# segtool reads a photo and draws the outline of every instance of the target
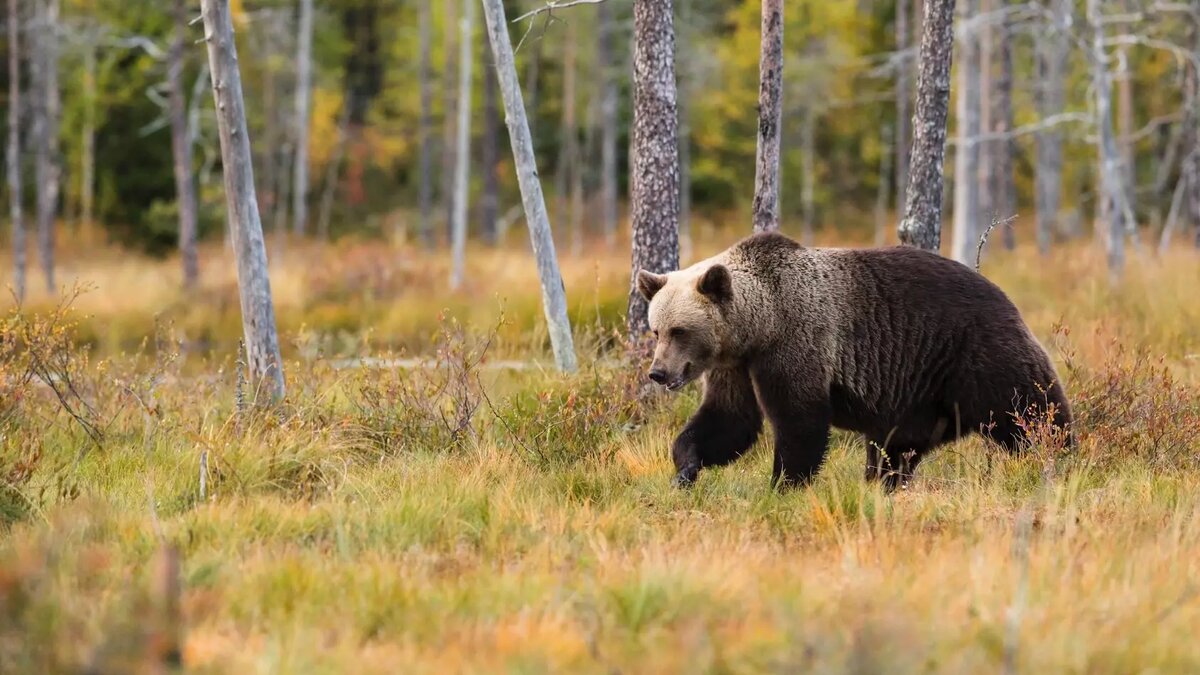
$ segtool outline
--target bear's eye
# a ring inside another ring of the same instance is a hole
[[[669,330],[669,336],[673,339],[678,339],[684,337],[687,333],[686,329],[676,327]]]

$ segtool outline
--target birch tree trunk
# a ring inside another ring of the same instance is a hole
[[[486,25],[494,57],[497,76],[505,108],[506,121],[531,242],[537,263],[542,292],[543,306],[548,326],[549,335],[557,366],[562,372],[574,372],[577,367],[566,303],[565,290],[558,264],[544,200],[538,176],[536,160],[517,73],[502,0],[483,0]]]
[[[755,187],[753,201],[753,226],[755,233],[779,230],[779,174],[782,121],[783,75],[783,0],[762,0],[759,101],[759,114],[756,161]]]
[[[38,103],[35,107],[36,176],[37,187],[38,250],[48,292],[55,292],[55,228],[59,202],[61,175],[59,151],[60,95],[58,84],[58,25],[59,7],[58,0],[39,0],[38,39],[35,56]]]
[[[633,239],[631,276],[627,320],[631,340],[640,341],[648,330],[647,303],[635,287],[638,270],[662,273],[678,269],[679,164],[678,145],[677,96],[674,59],[675,41],[671,0],[634,0],[634,118],[632,134],[631,194]]]
[[[1112,101],[1112,81],[1107,65],[1107,60],[1104,50],[1104,30],[1099,0],[1088,0],[1087,5],[1088,20],[1093,34],[1090,57],[1095,101],[1097,133],[1099,137],[1097,141],[1102,187],[1100,198],[1107,206],[1107,255],[1110,278],[1114,281],[1118,280],[1124,264],[1124,222],[1130,208],[1125,198],[1124,181],[1121,174],[1121,160],[1113,126]]]
[[[432,127],[431,17],[433,0],[419,0],[419,86],[420,108],[418,124],[418,201],[419,223],[418,227],[421,239],[426,249],[434,249],[436,239],[431,221],[432,199],[432,151],[431,147]],[[324,207],[324,194],[322,204]]]
[[[497,82],[494,68],[484,68],[484,119],[481,158],[483,177],[483,183],[480,201],[480,228],[487,243],[494,246],[499,242],[498,222],[499,216],[499,130],[500,122],[497,95]],[[484,50],[490,62],[494,62],[489,40]]]
[[[314,12],[313,0],[300,0],[297,53],[297,77],[295,97],[295,147],[292,198],[293,231],[298,235],[307,234],[309,178],[308,174],[310,117],[312,93],[313,65],[312,49]]]
[[[610,3],[604,2],[597,6],[597,15],[599,24],[596,60],[600,84],[601,171],[601,228],[604,234],[606,244],[610,247],[615,244],[618,226],[618,211],[619,207],[617,154],[618,136],[618,89],[614,42],[615,27]]]
[[[995,29],[994,46],[998,63],[997,76],[994,82],[994,96],[990,113],[990,129],[994,134],[1007,135],[1013,128],[1012,85],[1013,81],[1012,28],[1010,19],[1006,14]],[[994,178],[991,184],[991,194],[989,198],[994,215],[1003,221],[1016,215],[1016,190],[1013,172],[1015,141],[1008,138],[1002,138],[991,142],[990,161]],[[1014,223],[1009,220],[1003,227],[1003,241],[1006,249],[1013,250],[1016,244]],[[1009,8],[1010,0],[998,0],[997,7],[1004,10]]]
[[[1064,99],[1065,79],[1068,46],[1066,36],[1073,7],[1071,0],[1053,0],[1049,3],[1050,19],[1036,34],[1038,67],[1038,83],[1035,88],[1038,113],[1041,119],[1045,120],[1063,112],[1065,105]],[[1044,255],[1048,254],[1052,243],[1054,226],[1061,208],[1063,153],[1063,134],[1057,127],[1049,127],[1038,131],[1035,136],[1036,171],[1035,175],[1036,225],[1039,252]]]
[[[186,289],[194,289],[199,277],[197,248],[197,205],[193,173],[193,165],[183,81],[184,57],[187,41],[188,20],[186,0],[173,0],[174,37],[169,54],[168,72],[170,128],[179,225],[179,235],[178,244],[182,260],[183,284]]]
[[[913,145],[905,205],[905,214],[897,229],[901,243],[937,252],[940,242],[944,159],[953,45],[954,0],[925,0],[923,30],[920,53],[916,106],[913,123]]]
[[[956,119],[957,133],[954,190],[954,218],[951,257],[961,263],[970,265],[976,250],[980,205],[978,176],[979,172],[979,145],[977,140],[981,130],[980,112],[981,108],[980,69],[981,52],[978,35],[972,30],[967,29],[968,22],[978,13],[979,0],[961,0],[959,4],[960,14],[960,63],[958,69],[958,86],[956,96]]]
[[[285,387],[261,222],[256,197],[250,146],[246,122],[241,80],[228,0],[202,0],[202,9],[221,149],[229,226],[233,229],[240,302],[248,361],[256,390],[264,389],[276,402],[284,397]]]
[[[21,23],[18,0],[8,0],[7,7],[9,99],[7,114],[8,130],[6,152],[6,167],[12,235],[13,259],[14,266],[13,279],[14,292],[19,303],[24,301],[26,289],[26,259],[27,247],[22,205],[23,192],[21,170],[21,89],[20,85]]]
[[[457,133],[454,163],[455,171],[452,222],[452,265],[450,288],[454,291],[462,286],[465,272],[465,250],[467,230],[468,182],[470,159],[470,120],[472,71],[471,34],[476,0],[462,0],[463,15],[460,21],[460,55]]]
[[[896,123],[894,136],[895,156],[895,182],[897,211],[903,208],[903,202],[907,187],[909,163],[911,118],[910,113],[910,74],[909,61],[905,55],[897,64],[896,81]],[[910,43],[909,12],[909,0],[896,0],[895,31],[896,50],[903,55],[909,48]],[[881,239],[883,233],[877,232],[877,242]]]

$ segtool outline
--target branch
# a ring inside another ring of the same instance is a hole
[[[1032,133],[1043,131],[1067,123],[1092,123],[1092,117],[1090,113],[1072,112],[1065,112],[1048,117],[1038,122],[1026,125],[1004,132],[995,132],[976,135],[965,139],[969,143],[976,143],[1009,140]],[[947,145],[953,145],[962,142],[959,138],[947,138]]]
[[[510,23],[518,23],[524,20],[534,17],[538,14],[552,12],[557,9],[564,9],[579,5],[591,5],[600,4],[606,0],[547,0],[545,5],[513,19]]]

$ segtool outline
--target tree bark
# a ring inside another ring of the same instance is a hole
[[[221,149],[228,218],[234,233],[239,293],[248,362],[256,390],[263,388],[276,402],[284,397],[285,387],[261,222],[256,198],[250,146],[246,122],[243,94],[228,0],[202,0],[202,9]]]
[[[908,181],[911,118],[910,113],[910,63],[905,55],[897,62],[896,82],[896,125],[894,137],[895,153],[895,186],[897,198],[896,207],[898,211],[902,208]],[[895,37],[897,51],[903,54],[909,49],[910,40],[909,15],[909,0],[896,0]],[[877,241],[883,234],[877,232]]]
[[[970,265],[975,254],[979,229],[980,202],[979,191],[979,144],[977,140],[981,131],[980,113],[981,109],[980,65],[981,55],[979,36],[975,31],[965,29],[968,23],[978,12],[979,0],[963,0],[959,3],[960,15],[960,61],[957,73],[956,114],[957,140],[955,148],[954,217],[951,257],[961,263]]]
[[[679,159],[678,146],[677,96],[674,59],[675,43],[671,0],[634,0],[634,120],[632,134],[631,198],[633,239],[631,276],[627,320],[631,340],[640,341],[648,330],[647,303],[635,286],[638,270],[662,273],[678,268]]]
[[[755,233],[779,230],[779,176],[781,133],[782,129],[783,67],[783,0],[762,0],[759,101],[759,114],[757,144],[755,184],[753,203],[753,226]]]
[[[690,59],[685,59],[678,75],[679,90],[677,108],[679,131],[680,195],[679,238],[681,264],[691,259],[693,244],[691,225],[692,196],[691,189],[691,97],[693,92],[694,77]],[[687,55],[694,46],[691,42],[694,34],[691,29],[692,5],[696,0],[680,0],[680,24],[676,40],[683,43],[676,48]]]
[[[484,119],[481,158],[483,177],[482,193],[480,199],[480,229],[487,243],[494,246],[499,243],[498,221],[499,217],[499,131],[500,121],[497,97],[497,82],[494,68],[485,67],[484,108]],[[494,59],[489,42],[484,51],[494,64]]]
[[[39,0],[38,43],[34,57],[38,99],[35,109],[34,139],[37,144],[36,159],[38,242],[39,255],[48,292],[55,292],[55,229],[59,203],[61,176],[59,152],[60,96],[58,81],[58,28],[59,0]]]
[[[174,36],[169,55],[168,74],[170,127],[179,224],[179,235],[178,244],[181,255],[184,288],[191,290],[195,288],[199,276],[197,247],[197,206],[193,172],[191,141],[189,135],[183,76],[188,24],[186,0],[173,0]]]
[[[1035,87],[1037,108],[1040,118],[1045,120],[1063,112],[1065,106],[1064,95],[1068,47],[1066,36],[1073,7],[1071,0],[1052,0],[1048,7],[1051,13],[1050,24],[1042,27],[1036,34],[1038,67],[1038,83]],[[1063,134],[1057,127],[1050,127],[1038,131],[1035,136],[1036,171],[1035,186],[1037,240],[1039,252],[1044,255],[1048,254],[1053,240],[1053,231],[1061,206],[1063,157]]]
[[[617,162],[619,97],[614,44],[615,27],[610,2],[602,2],[597,8],[599,26],[596,59],[600,85],[601,169],[601,227],[608,247],[615,245],[619,218],[618,169]]]
[[[502,0],[483,0],[487,29],[494,57],[497,76],[505,108],[506,119],[527,223],[540,278],[544,311],[557,367],[563,372],[574,372],[577,367],[566,303],[565,290],[558,264],[537,169],[536,160],[517,73]]]
[[[432,127],[431,17],[433,0],[419,0],[419,86],[420,108],[418,124],[418,195],[419,229],[420,237],[426,249],[434,249],[436,239],[431,221],[432,201],[432,151],[431,147]]]
[[[297,53],[297,77],[295,99],[295,147],[292,198],[293,231],[298,235],[307,234],[309,179],[308,173],[310,117],[312,93],[313,67],[312,45],[314,13],[313,0],[300,0]]]
[[[917,99],[913,125],[914,134],[908,185],[905,202],[905,215],[898,228],[900,242],[927,250],[938,251],[940,242],[944,159],[953,45],[954,0],[925,0],[924,20],[917,88]]]
[[[14,270],[14,291],[18,303],[24,301],[26,289],[26,256],[27,248],[22,205],[23,192],[21,170],[21,130],[20,43],[21,25],[18,0],[9,0],[7,9],[9,98],[7,114],[8,132],[6,152],[6,171],[9,194]]]
[[[1113,128],[1112,97],[1113,82],[1108,69],[1103,45],[1104,31],[1099,0],[1088,0],[1087,5],[1088,18],[1093,35],[1090,57],[1096,110],[1096,125],[1099,138],[1097,144],[1103,193],[1098,197],[1108,206],[1103,211],[1107,216],[1107,256],[1110,278],[1114,281],[1119,279],[1124,263],[1125,253],[1124,249],[1125,221],[1131,217],[1125,195],[1124,182],[1121,172],[1121,156]]]
[[[454,161],[455,173],[452,220],[452,268],[450,282],[451,290],[461,288],[465,273],[465,250],[467,230],[468,184],[470,161],[470,119],[472,74],[471,35],[476,0],[463,0],[463,15],[460,21],[460,63],[455,156]]]

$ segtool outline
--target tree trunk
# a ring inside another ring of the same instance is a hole
[[[927,250],[938,251],[940,242],[944,159],[953,45],[954,0],[925,0],[924,19],[913,129],[914,134],[908,185],[905,200],[905,214],[897,229],[902,243]]]
[[[285,387],[262,229],[256,198],[250,144],[247,129],[242,88],[228,0],[203,0],[202,9],[221,149],[228,218],[234,232],[238,284],[247,356],[256,391],[263,387],[276,402],[284,397]]]
[[[693,244],[691,224],[691,207],[692,203],[691,184],[691,98],[694,82],[693,69],[690,65],[690,60],[685,59],[678,74],[679,87],[677,108],[679,131],[680,195],[679,238],[681,263],[691,259]],[[692,39],[694,34],[691,29],[692,5],[696,0],[680,0],[680,25],[676,36],[683,44],[677,48],[686,54],[693,48]]]
[[[815,146],[816,126],[818,112],[811,103],[804,109],[801,120],[801,151],[802,163],[801,172],[802,176],[801,193],[802,241],[805,246],[812,246],[814,242],[814,232],[816,216],[815,209],[815,186],[816,180],[815,171],[816,163],[815,159],[816,150]]]
[[[555,220],[561,229],[566,224],[566,230],[571,233],[572,253],[578,253],[582,247],[581,222],[576,220],[576,214],[573,205],[576,174],[578,170],[578,153],[577,86],[577,43],[576,22],[572,21],[567,24],[563,56],[562,115],[560,133],[560,151],[556,176],[556,209]]]
[[[662,273],[678,268],[679,163],[673,15],[671,0],[634,0],[634,120],[632,134],[631,198],[633,239],[631,276],[627,320],[630,337],[637,342],[648,332],[647,303],[635,286],[638,270]]]
[[[498,221],[499,215],[499,131],[500,121],[497,97],[497,82],[494,68],[485,67],[484,110],[484,119],[481,158],[483,177],[483,183],[480,201],[480,229],[487,243],[494,246],[499,243]],[[492,63],[494,59],[489,42],[484,51]]]
[[[58,23],[59,7],[58,0],[44,0],[38,7],[38,29],[39,43],[34,57],[38,99],[35,109],[35,124],[37,197],[38,247],[47,289],[52,294],[55,290],[55,228],[59,202],[61,175],[59,151],[60,95],[58,87]]]
[[[957,141],[955,149],[954,216],[951,257],[958,262],[970,265],[976,250],[979,213],[979,145],[977,140],[981,130],[980,62],[981,54],[978,34],[964,27],[978,12],[978,0],[964,0],[959,4],[961,33],[956,110]]]
[[[21,30],[18,0],[9,0],[7,9],[9,98],[7,114],[8,130],[6,153],[6,170],[9,193],[14,269],[14,291],[17,302],[24,302],[26,286],[26,256],[27,248],[22,206],[21,141],[20,35]]]
[[[995,178],[990,199],[995,215],[1002,220],[1006,220],[1003,231],[1003,240],[1006,250],[1016,249],[1015,224],[1010,219],[1016,215],[1016,190],[1013,171],[1015,144],[1014,139],[1004,138],[993,141],[991,156]],[[1012,85],[1013,80],[1012,29],[1007,13],[996,29],[996,39],[995,44],[999,66],[995,85],[991,124],[992,132],[999,134],[1008,134],[1013,128]],[[1000,8],[1008,8],[1008,0],[999,0]]]
[[[619,125],[617,69],[615,64],[614,35],[616,31],[610,2],[603,2],[597,8],[599,26],[596,59],[600,85],[601,169],[601,227],[608,247],[614,245],[618,228],[619,206],[617,153]]]
[[[783,0],[762,0],[760,63],[759,110],[756,162],[755,187],[753,201],[753,226],[755,233],[779,230],[779,177],[783,88],[782,70],[783,66]]]
[[[875,210],[875,220],[874,245],[878,247],[885,245],[888,201],[890,190],[891,159],[893,154],[892,128],[886,122],[882,123],[880,135],[881,147],[880,165]]]
[[[452,73],[456,72],[455,53],[456,4],[454,0],[443,0],[444,14],[444,63],[442,76],[443,92],[443,128],[441,196],[448,240],[452,240],[454,201],[453,187],[456,174],[454,147],[456,143],[455,122],[455,88]]]
[[[330,235],[330,223],[335,195],[339,180],[339,172],[344,156],[347,142],[351,108],[348,91],[340,115],[333,153],[327,165],[324,181],[317,227],[318,238],[326,242]]]
[[[1124,181],[1121,174],[1121,160],[1113,126],[1112,101],[1112,80],[1108,70],[1103,46],[1104,31],[1099,0],[1088,0],[1087,5],[1088,18],[1093,35],[1090,57],[1096,110],[1096,124],[1098,135],[1097,149],[1103,188],[1098,198],[1107,204],[1107,238],[1108,264],[1110,276],[1114,281],[1118,279],[1124,264],[1124,223],[1129,214],[1129,206],[1125,196]]]
[[[897,199],[896,207],[898,211],[902,208],[908,180],[910,141],[910,63],[906,56],[897,63],[896,82],[896,125],[894,137],[895,153],[895,184]],[[895,37],[897,51],[902,54],[908,50],[910,42],[909,13],[909,0],[896,0]],[[882,233],[877,232],[877,241],[882,237]]]
[[[314,11],[313,0],[300,0],[297,54],[297,77],[295,97],[295,147],[292,198],[293,231],[298,235],[307,234],[309,178],[308,174],[310,117],[312,93],[313,65],[312,47]]]
[[[421,239],[426,249],[434,249],[436,239],[431,221],[432,199],[432,151],[431,147],[432,127],[431,17],[433,0],[419,0],[419,86],[420,108],[418,124],[418,193],[419,229]],[[324,207],[324,194],[322,203]]]
[[[1064,111],[1064,94],[1068,47],[1066,36],[1073,7],[1071,0],[1054,0],[1050,3],[1051,25],[1044,26],[1036,33],[1038,66],[1038,83],[1035,87],[1038,113],[1043,121]],[[1035,188],[1038,251],[1044,255],[1048,254],[1052,243],[1054,226],[1061,208],[1063,156],[1063,134],[1059,129],[1052,127],[1037,131],[1035,138],[1036,169]]]
[[[190,290],[195,288],[199,277],[197,247],[197,206],[193,172],[191,141],[189,136],[183,77],[185,51],[187,43],[188,18],[186,0],[174,0],[173,7],[175,33],[169,55],[168,73],[170,126],[179,223],[179,236],[178,243],[181,255],[184,287]]]
[[[90,243],[93,224],[95,177],[95,157],[97,86],[96,43],[89,41],[84,47],[83,80],[83,127],[81,137],[80,178],[80,225],[83,240]]]
[[[476,0],[462,0],[463,15],[460,21],[460,61],[458,105],[457,135],[454,162],[455,172],[452,219],[452,265],[450,288],[454,291],[462,286],[465,273],[465,250],[467,231],[468,184],[470,161],[470,118],[472,73],[471,34]]]
[[[519,84],[502,0],[483,0],[487,29],[495,61],[497,76],[503,99],[510,141],[532,246],[537,263],[550,339],[557,366],[562,372],[574,372],[577,367],[566,303],[565,290],[557,260],[538,174],[535,155]]]
[[[1118,146],[1121,159],[1121,173],[1125,196],[1130,212],[1136,212],[1136,174],[1135,151],[1133,136],[1134,130],[1132,76],[1129,60],[1129,51],[1122,46],[1117,52],[1117,71],[1115,82],[1117,93]],[[1120,11],[1124,13],[1132,10],[1129,0],[1119,2]]]

